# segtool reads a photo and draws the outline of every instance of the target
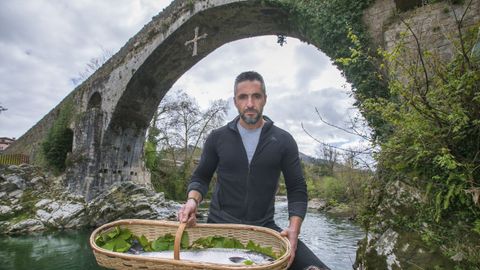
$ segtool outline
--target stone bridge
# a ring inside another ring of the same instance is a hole
[[[85,195],[88,200],[115,182],[131,180],[149,186],[149,176],[143,165],[143,148],[147,127],[160,102],[172,85],[189,69],[208,54],[226,43],[245,38],[266,35],[283,35],[296,38],[314,45],[323,50],[320,44],[316,44],[293,24],[288,9],[280,7],[273,1],[233,0],[176,0],[155,17],[118,52],[88,79],[74,90],[58,105],[20,138],[7,150],[11,153],[21,153],[29,155],[32,161],[41,162],[41,144],[49,130],[61,114],[68,110],[74,113],[69,125],[73,135],[73,146],[67,158],[68,162],[66,173],[67,184],[71,191]],[[402,3],[422,1],[376,0],[364,13],[363,19],[375,46],[386,48],[393,46],[399,32],[404,30],[403,26],[393,19],[393,12],[398,9],[409,9]],[[430,39],[429,45],[448,57],[452,50],[451,43],[442,36],[442,32],[431,30],[440,27],[446,31],[456,27],[452,12],[448,12],[446,3],[439,3],[412,9],[405,12],[415,25],[421,26],[422,38]],[[465,28],[480,22],[480,0],[474,0],[465,20]],[[460,14],[464,6],[454,6]]]

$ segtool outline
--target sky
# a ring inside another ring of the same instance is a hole
[[[0,105],[9,109],[0,113],[0,137],[19,137],[37,122],[74,89],[80,74],[84,73],[91,58],[99,58],[107,52],[114,54],[149,21],[172,1],[166,0],[91,0],[73,1],[51,0],[0,0]],[[277,36],[264,36],[245,39],[226,44],[212,52],[184,74],[173,86],[169,94],[182,90],[195,97],[202,108],[207,108],[212,101],[220,98],[232,101],[234,79],[241,71],[254,70],[263,75],[267,89],[267,104],[263,112],[278,126],[290,132],[296,139],[300,152],[317,157],[320,144],[307,135],[302,128],[302,124],[319,141],[343,148],[365,145],[360,138],[320,122],[315,109],[317,108],[323,119],[337,126],[348,127],[351,118],[359,113],[353,106],[354,100],[351,96],[351,87],[325,54],[315,47],[293,38],[287,38],[287,43],[281,46],[277,43]],[[238,113],[231,102],[227,120],[234,118]]]

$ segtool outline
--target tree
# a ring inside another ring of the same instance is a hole
[[[183,91],[180,91],[172,96],[168,96],[162,100],[158,110],[155,114],[148,132],[146,147],[147,166],[151,171],[158,172],[163,169],[171,177],[169,180],[176,183],[173,188],[169,183],[158,183],[159,179],[153,179],[154,175],[151,177],[153,182],[157,181],[156,185],[167,185],[171,187],[166,192],[170,197],[175,198],[184,193],[188,177],[191,172],[195,158],[198,154],[198,150],[199,146],[204,140],[210,131],[223,123],[227,110],[227,102],[224,100],[219,100],[213,101],[210,107],[206,110],[202,111],[194,98],[190,96]],[[154,148],[156,152],[155,156],[152,153]]]
[[[207,133],[212,129],[219,126],[223,122],[227,109],[227,101],[219,100],[214,101],[208,109],[202,112],[194,98],[193,98],[181,90],[173,97],[160,105],[162,112],[159,116],[157,125],[160,133],[160,143],[163,149],[166,150],[174,164],[184,164],[188,169],[191,164],[193,156],[199,145],[206,137]]]
[[[102,53],[100,56],[91,58],[83,71],[79,73],[77,77],[71,79],[71,80],[74,85],[78,85],[87,79],[98,69],[109,59],[112,57],[113,53],[109,50],[102,48]]]
[[[323,159],[325,163],[324,163],[327,170],[327,175],[328,175],[332,176],[334,173],[334,169],[337,164],[338,160],[338,152],[333,146],[324,144],[325,145],[320,145],[319,151],[319,157]]]

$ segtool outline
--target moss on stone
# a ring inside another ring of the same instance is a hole
[[[21,198],[20,197],[20,202],[22,206],[23,210],[23,212],[33,215],[35,214],[35,205],[39,200],[39,198],[35,195],[33,190],[32,189],[28,189],[24,191]]]
[[[9,220],[11,223],[12,224],[20,223],[20,222],[31,218],[34,216],[30,213],[24,212],[22,212],[17,215],[16,215]]]

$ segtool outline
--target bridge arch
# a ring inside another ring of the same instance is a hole
[[[267,35],[275,35],[292,37],[313,45],[325,52],[329,56],[324,44],[319,44],[317,40],[310,38],[304,22],[298,25],[290,6],[273,1],[236,1],[232,0],[184,1],[176,0],[138,34],[134,42],[130,41],[126,46],[129,54],[136,54],[126,66],[117,76],[125,84],[113,95],[109,80],[115,77],[115,72],[93,82],[102,98],[106,100],[104,127],[100,141],[99,153],[92,155],[88,162],[76,165],[69,184],[76,191],[80,190],[89,199],[113,183],[131,180],[149,186],[149,176],[142,162],[145,134],[154,113],[162,99],[171,87],[181,76],[198,62],[216,49],[227,43],[246,38]],[[109,97],[113,97],[115,101],[108,102]],[[100,160],[99,162],[93,161],[93,156]],[[85,168],[78,174],[79,167]],[[99,90],[99,85],[104,88]]]
[[[8,148],[8,152],[28,154],[33,161],[41,152],[40,145],[55,122],[59,111],[69,107],[75,115],[69,124],[74,133],[73,147],[66,173],[68,185],[73,192],[85,195],[88,200],[115,183],[131,181],[149,186],[149,176],[143,165],[143,145],[148,124],[162,98],[180,76],[208,54],[226,43],[244,38],[265,35],[277,35],[293,37],[311,44],[323,51],[328,56],[333,59],[349,56],[352,43],[346,36],[348,26],[360,36],[363,45],[368,46],[368,39],[373,40],[373,45],[388,49],[393,47],[400,32],[405,31],[391,18],[396,9],[396,0],[360,0],[356,1],[338,0],[326,1],[322,0],[308,1],[284,0],[174,0],[169,6],[156,16],[117,53],[89,78],[79,86],[47,115]],[[430,31],[438,28],[455,26],[455,17],[444,12],[448,8],[445,3],[438,3],[418,13],[409,14],[414,21],[426,22],[425,17],[432,18],[428,28],[422,23],[419,28],[430,47],[439,49],[448,56],[452,46],[445,46],[440,36],[442,32]],[[388,95],[384,85],[375,76],[376,67],[367,61],[359,61],[352,66],[340,67],[349,82],[353,82],[357,97],[374,97]],[[468,15],[468,27],[478,23],[478,8],[480,1],[474,0],[474,7]],[[101,99],[101,105],[92,107],[96,91]]]

